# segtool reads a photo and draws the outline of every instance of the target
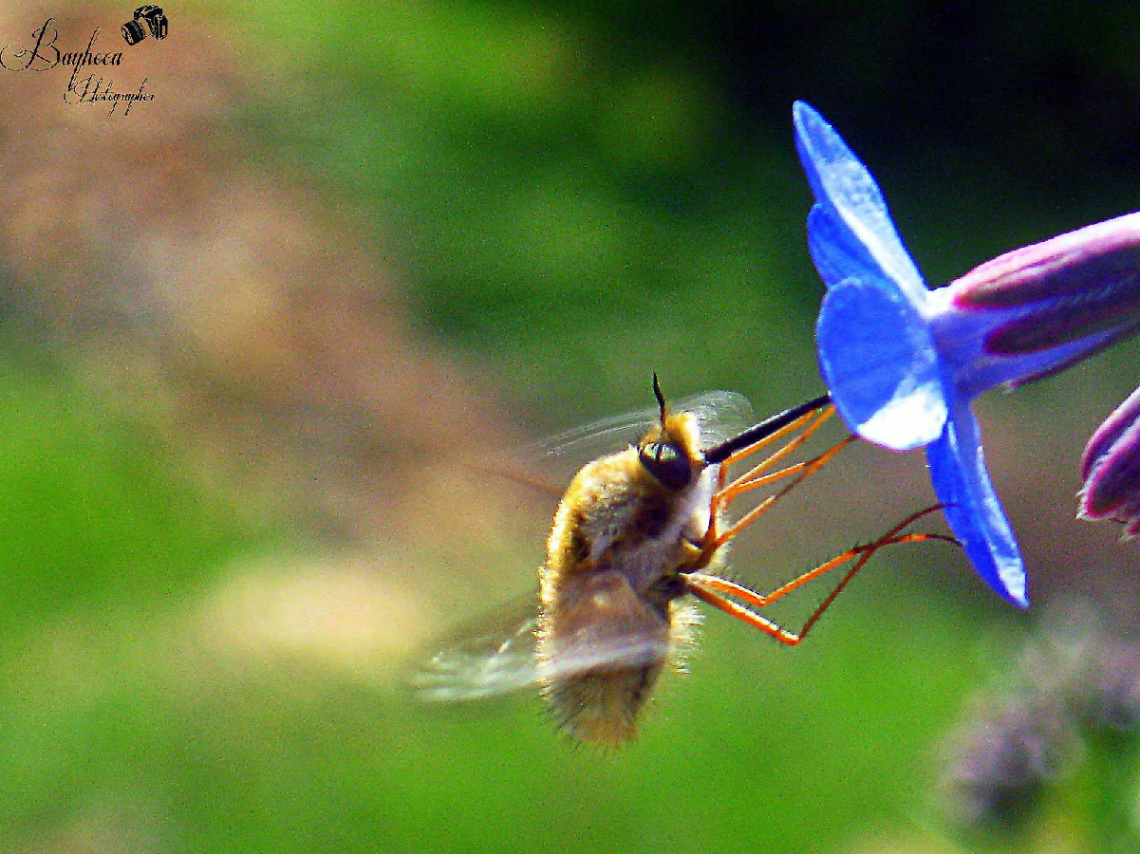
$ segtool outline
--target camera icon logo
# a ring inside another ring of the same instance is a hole
[[[168,20],[161,8],[154,5],[144,5],[135,10],[133,19],[122,25],[121,30],[123,37],[127,44],[133,46],[146,38],[148,33],[157,40],[165,39],[168,32]]]

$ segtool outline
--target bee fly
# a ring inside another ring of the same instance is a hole
[[[828,396],[821,396],[761,422],[717,444],[709,444],[720,401],[739,397],[716,392],[675,413],[669,410],[655,374],[653,388],[658,405],[653,422],[636,444],[586,463],[571,480],[555,514],[540,575],[539,610],[507,629],[473,636],[431,658],[414,680],[425,698],[440,700],[474,699],[537,684],[561,728],[579,740],[617,746],[633,736],[638,716],[665,666],[681,666],[701,618],[692,599],[702,600],[790,646],[798,644],[875,551],[887,545],[933,539],[954,541],[940,534],[902,533],[907,526],[938,507],[914,514],[873,542],[855,547],[765,595],[720,576],[729,541],[856,439],[850,435],[822,453],[805,461],[779,466],[835,413]],[[855,561],[798,632],[788,631],[756,611],[848,561]],[[780,487],[733,523],[727,521],[726,509],[744,493],[779,482]],[[734,480],[729,477],[730,468],[781,439],[785,443]]]

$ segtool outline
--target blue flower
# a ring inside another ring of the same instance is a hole
[[[998,593],[1020,607],[1027,607],[1025,564],[986,468],[978,424],[969,405],[975,396],[995,386],[1015,386],[1061,369],[1136,331],[1140,321],[1140,213],[1123,216],[1002,255],[942,288],[929,291],[897,233],[875,180],[835,131],[812,107],[798,101],[794,107],[797,148],[817,202],[808,215],[808,243],[813,260],[828,288],[816,326],[820,368],[836,406],[848,426],[861,437],[896,451],[925,446],[933,485],[950,526],[978,573]]]

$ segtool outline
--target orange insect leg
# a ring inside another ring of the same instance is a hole
[[[771,593],[764,595],[729,580],[698,572],[682,574],[689,591],[699,599],[762,631],[789,646],[798,645],[847,585],[878,550],[889,545],[936,540],[958,544],[957,540],[947,535],[928,533],[900,533],[908,526],[919,519],[942,508],[942,505],[935,505],[909,516],[873,543],[857,546],[794,579]],[[856,558],[856,562],[830,593],[809,617],[799,632],[791,632],[755,612],[752,608],[762,608],[776,601],[814,579]]]
[[[835,411],[834,406],[828,406],[818,412],[806,414],[761,440],[729,456],[721,465],[718,483],[718,494],[725,493],[762,471],[772,466],[795,450],[810,438]],[[736,463],[801,427],[803,432],[766,458],[756,466],[726,486],[729,469]],[[726,500],[731,500],[731,493]]]
[[[706,547],[714,551],[722,546],[758,519],[780,499],[822,468],[842,450],[857,439],[855,435],[849,435],[827,451],[811,459],[753,479],[741,484],[739,480],[727,489],[736,489],[725,497],[723,492],[715,494],[712,504],[712,520],[706,540]],[[716,529],[719,512],[736,497],[747,491],[788,477],[794,478],[774,494],[766,498],[725,531],[718,533]],[[750,477],[765,464],[761,463],[745,477]]]

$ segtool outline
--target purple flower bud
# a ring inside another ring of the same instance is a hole
[[[1126,525],[1125,536],[1132,537],[1140,533],[1140,388],[1124,401],[1095,432],[1086,446],[1082,459],[1081,474],[1085,484],[1080,496],[1080,516],[1091,520],[1109,519]]]
[[[1116,333],[1106,343],[1133,332],[1140,321],[1140,214],[1131,214],[1086,227],[1003,255],[980,266],[948,285],[953,305],[958,309],[1009,313],[1009,318],[984,335],[984,352],[997,356],[1012,356],[1036,353],[1107,331]]]

